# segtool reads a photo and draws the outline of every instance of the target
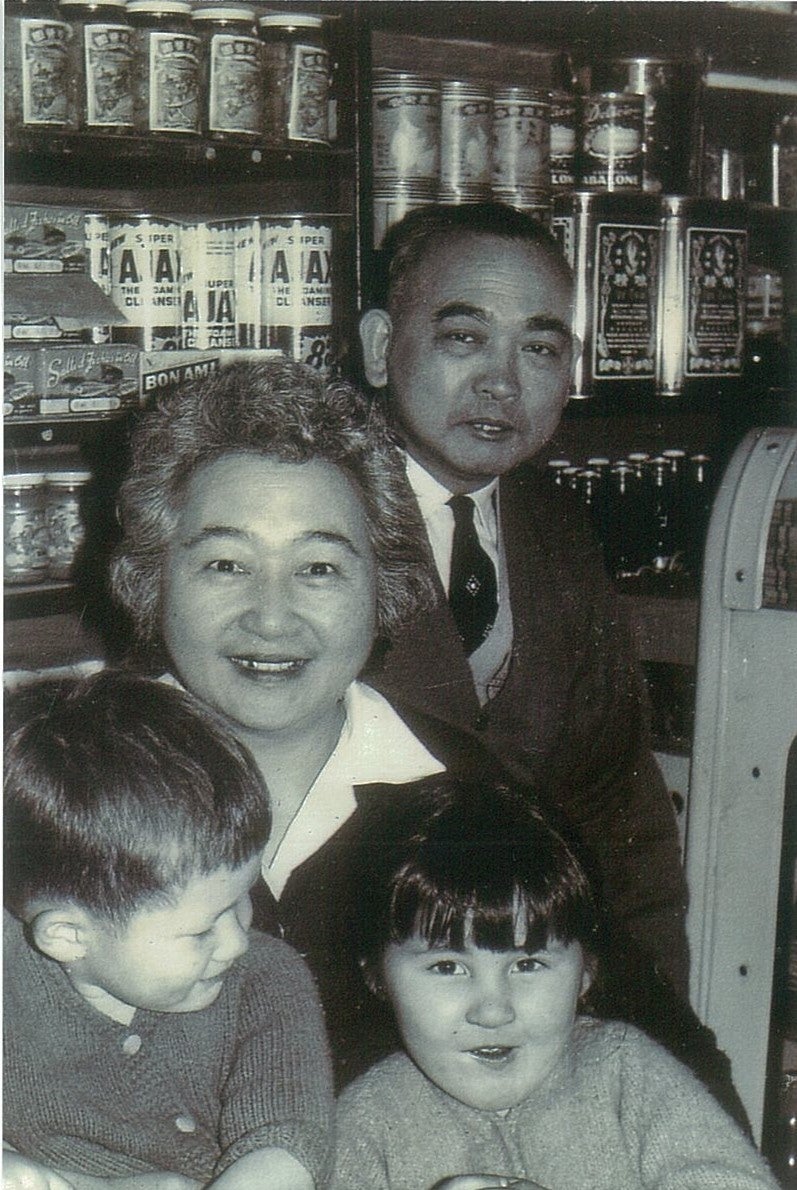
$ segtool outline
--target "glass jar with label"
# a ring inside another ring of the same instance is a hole
[[[128,0],[127,7],[128,16],[136,32],[137,57],[134,104],[135,129],[139,134],[200,135],[200,40],[193,27],[189,0]]]
[[[72,29],[50,0],[13,0],[6,6],[4,54],[5,92],[5,127],[7,136],[12,137],[21,130],[41,128],[52,130],[74,129],[77,124],[75,77],[72,62]]]
[[[47,577],[57,580],[64,580],[70,577],[76,555],[85,535],[84,523],[81,514],[81,494],[91,477],[90,471],[76,471],[51,472],[46,476],[47,486],[45,516],[47,531],[49,564]]]
[[[135,52],[134,32],[127,17],[125,0],[60,0],[61,13],[72,26],[74,34],[74,61],[79,93],[79,127],[95,135],[125,135],[133,132]]]
[[[47,578],[49,565],[48,540],[45,513],[45,476],[40,473],[5,474],[3,481],[4,497],[4,583],[9,584],[26,584],[38,582]]]
[[[263,77],[262,48],[256,33],[254,9],[244,5],[228,4],[195,9],[193,13],[194,26],[203,43],[205,102],[203,116],[204,131],[211,139],[247,143],[261,140],[263,121]]]
[[[329,113],[331,68],[329,48],[326,43],[323,17],[294,13],[281,13],[261,16],[258,23],[264,58],[264,135],[266,143],[277,146],[293,143],[329,145],[330,141]]]

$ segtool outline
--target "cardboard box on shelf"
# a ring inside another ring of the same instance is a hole
[[[142,400],[171,391],[190,381],[200,379],[213,374],[224,367],[241,360],[258,361],[270,358],[279,358],[282,354],[279,350],[238,348],[215,348],[199,350],[142,352],[140,358],[140,386]]]

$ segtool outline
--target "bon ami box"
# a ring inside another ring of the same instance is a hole
[[[135,346],[110,344],[94,345],[78,345],[40,348],[41,387],[38,413],[42,416],[72,415],[93,417],[113,414],[139,407],[139,351]]]
[[[4,272],[30,276],[72,273],[82,274],[88,272],[88,261],[85,233],[85,215],[82,208],[23,204],[8,204],[4,212]]]
[[[142,400],[173,390],[188,382],[202,379],[217,372],[222,368],[234,362],[245,360],[259,362],[271,357],[278,358],[283,354],[278,350],[269,350],[217,348],[204,350],[164,351],[143,352],[140,356],[140,388]]]

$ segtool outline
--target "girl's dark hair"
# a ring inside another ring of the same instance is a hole
[[[215,717],[184,692],[163,683],[106,670],[90,678],[40,682],[9,697],[6,710],[4,797],[4,897],[6,906],[19,917],[36,898],[72,901],[122,924],[147,898],[167,897],[197,876],[247,862],[266,845],[271,824],[267,790],[252,757]]]
[[[577,940],[590,958],[597,955],[601,917],[593,884],[575,846],[525,791],[513,790],[504,785],[477,784],[443,777],[420,782],[382,839],[368,841],[358,885],[360,903],[357,945],[360,955],[371,967],[378,963],[387,944],[418,935],[430,944],[460,949],[468,942],[490,950],[523,949],[532,954],[554,938],[566,944]]]

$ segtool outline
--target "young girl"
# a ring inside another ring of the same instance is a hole
[[[630,1024],[594,1020],[584,1013],[585,997],[598,977],[602,927],[594,889],[570,842],[528,800],[505,789],[479,788],[439,777],[419,784],[417,796],[390,833],[369,847],[362,878],[362,912],[357,928],[363,970],[371,990],[391,1004],[407,1051],[384,1059],[349,1087],[339,1101],[335,1190],[473,1190],[477,1187],[510,1185],[558,1190],[629,1190],[646,1187],[747,1189],[777,1186],[760,1157],[707,1091],[676,1059]]]

